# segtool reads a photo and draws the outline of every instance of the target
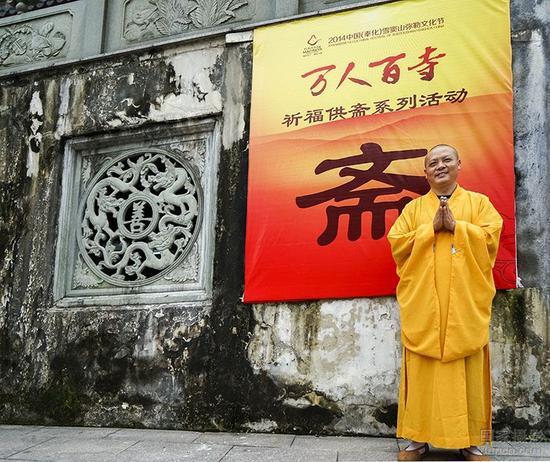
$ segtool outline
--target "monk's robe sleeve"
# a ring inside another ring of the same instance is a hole
[[[413,201],[406,206],[388,233],[388,238],[397,268],[397,273],[400,279],[397,289],[397,297],[400,308],[402,343],[408,349],[416,353],[435,358],[441,358],[441,351],[439,337],[439,313],[438,304],[434,283],[434,266],[433,255],[434,233],[432,222],[417,224],[416,215],[418,214],[416,202]]]
[[[472,214],[472,222],[457,219],[455,229],[453,243],[452,270],[448,320],[442,361],[450,361],[470,355],[488,343],[489,326],[491,314],[492,301],[496,291],[492,271],[495,262],[503,219],[492,205],[487,197],[477,193],[471,200]]]

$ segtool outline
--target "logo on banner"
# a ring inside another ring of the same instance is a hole
[[[302,54],[303,57],[314,56],[322,54],[323,49],[320,43],[321,39],[314,34],[312,34],[306,42],[307,46],[304,47]]]
[[[307,43],[311,46],[315,46],[319,41],[319,39],[313,34],[310,38]]]

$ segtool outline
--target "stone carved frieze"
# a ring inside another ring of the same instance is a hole
[[[149,148],[134,151],[120,156],[107,163],[92,180],[80,206],[77,239],[80,254],[89,270],[102,280],[116,286],[128,287],[149,284],[179,267],[192,249],[200,227],[202,208],[202,190],[192,167],[186,162],[161,149]],[[94,281],[86,271],[77,269],[79,286],[86,286]]]
[[[110,306],[115,309],[160,303],[182,303],[198,304],[209,303],[212,287],[213,236],[211,232],[215,222],[215,190],[210,182],[215,181],[217,173],[217,153],[219,139],[216,122],[210,118],[167,125],[161,124],[144,129],[100,136],[76,138],[67,142],[65,149],[62,202],[60,210],[54,289],[56,307]]]
[[[86,188],[91,177],[91,171],[92,163],[89,157],[88,156],[84,157],[83,157],[82,161],[81,172],[81,177],[82,185]]]
[[[124,36],[127,41],[134,41],[158,37],[180,34],[193,29],[202,29],[220,25],[235,18],[238,10],[248,5],[249,0],[131,0],[125,5]]]
[[[168,145],[169,150],[177,153],[192,164],[197,166],[201,176],[204,172],[206,156],[206,144],[205,140],[196,140],[191,142],[183,143],[178,142]]]
[[[72,284],[73,288],[87,288],[98,287],[102,282],[88,267],[82,260],[82,257],[79,257],[76,262],[74,275]]]
[[[48,21],[39,25],[35,25],[28,23],[7,27],[0,29],[0,66],[5,66],[13,64],[33,63],[31,62],[46,60],[66,54],[65,50],[67,43],[67,35],[54,22]]]
[[[174,270],[164,277],[164,279],[170,281],[178,283],[189,282],[197,282],[199,275],[199,253],[197,244],[195,243],[192,250],[186,258],[182,265],[178,266]]]

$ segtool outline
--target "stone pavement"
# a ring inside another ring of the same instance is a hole
[[[27,426],[0,425],[0,461],[105,462],[174,461],[203,462],[330,462],[382,460],[394,460],[399,446],[405,445],[403,441],[392,438],[360,437],[321,437],[285,434],[245,433],[220,433],[185,431],[104,428]],[[492,454],[494,460],[550,460],[550,443],[509,442],[499,441],[486,448],[486,452]],[[427,460],[460,460],[457,451],[432,450]]]

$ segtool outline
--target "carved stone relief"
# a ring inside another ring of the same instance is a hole
[[[69,48],[68,39],[71,33],[72,17],[70,13],[55,16],[55,19],[47,18],[0,28],[0,67],[19,64],[24,64],[66,56]]]
[[[54,290],[56,303],[62,306],[127,305],[179,301],[192,302],[206,299],[210,296],[213,252],[213,228],[215,220],[215,194],[218,136],[212,119],[168,126],[164,125],[132,133],[78,139],[68,142],[65,158],[63,188]]]
[[[80,254],[90,270],[98,277],[116,286],[136,286],[150,283],[180,264],[190,251],[199,229],[202,197],[201,189],[190,166],[163,150],[147,149],[125,154],[115,159],[99,172],[82,201],[79,216],[81,220],[77,238]]]
[[[191,251],[187,257],[184,265],[180,265],[174,269],[171,273],[163,277],[167,280],[181,283],[189,281],[195,281],[198,279],[199,267],[199,256],[198,247],[195,243]]]
[[[125,4],[124,21],[124,38],[129,42],[179,34],[195,29],[201,29],[218,26],[224,23],[237,18],[237,12],[250,4],[249,0],[130,0]]]
[[[99,287],[102,281],[95,275],[83,261],[82,257],[80,255],[77,259],[73,280],[73,288],[86,288]]]
[[[205,140],[197,140],[196,142],[183,144],[179,143],[172,143],[168,146],[170,150],[177,153],[181,156],[186,160],[194,165],[196,165],[199,170],[200,175],[202,176],[204,172],[205,165],[206,151],[206,145]]]

